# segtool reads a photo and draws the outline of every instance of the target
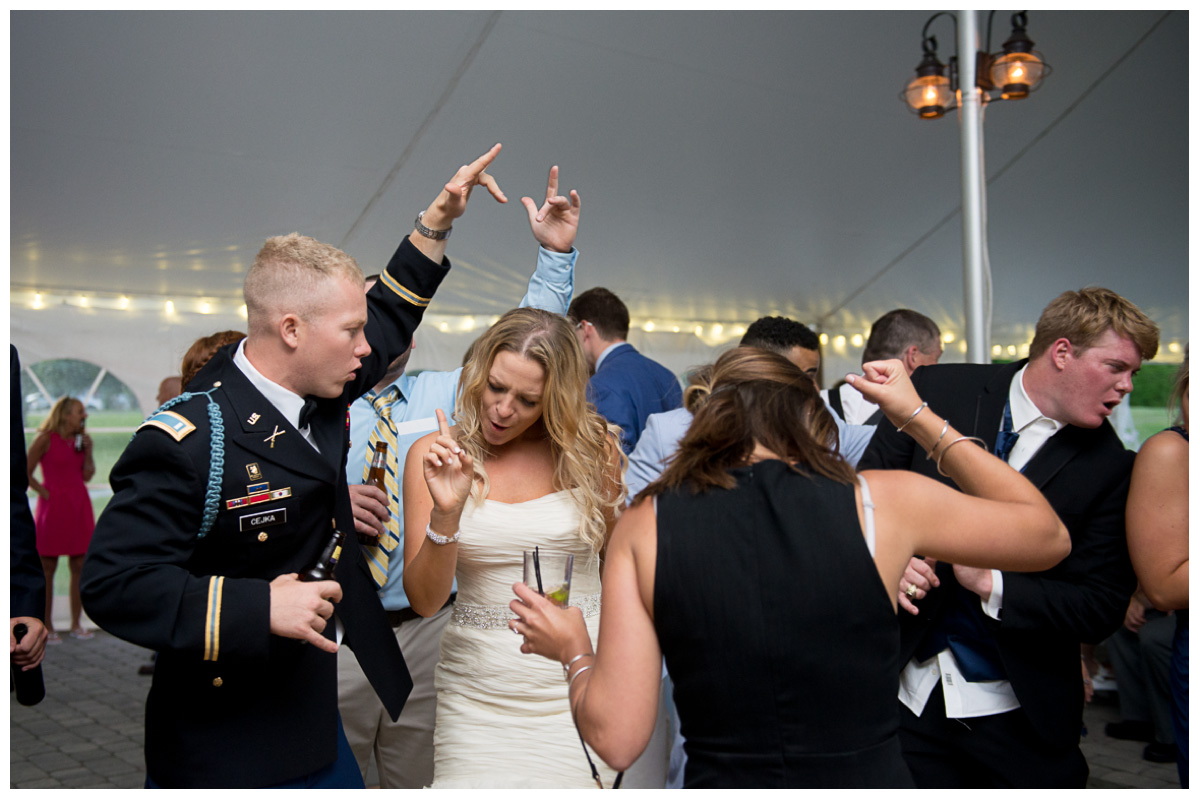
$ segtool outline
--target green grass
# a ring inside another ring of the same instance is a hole
[[[1172,425],[1173,421],[1168,415],[1167,409],[1163,407],[1147,407],[1131,406],[1132,416],[1142,442],[1156,433]]]

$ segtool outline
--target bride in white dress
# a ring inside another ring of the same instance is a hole
[[[567,687],[560,666],[519,652],[523,640],[510,629],[512,584],[523,579],[523,550],[575,554],[570,604],[580,608],[594,642],[599,626],[601,556],[624,499],[620,451],[605,422],[585,400],[587,365],[570,325],[563,317],[535,309],[517,309],[503,316],[477,343],[474,357],[464,369],[453,429],[438,410],[440,430],[417,441],[409,450],[404,479],[405,530],[428,534],[405,536],[404,588],[414,611],[435,614],[448,600],[455,577],[459,588],[452,619],[443,636],[435,681],[438,695],[434,747],[434,788],[596,788],[567,701]],[[665,767],[646,771],[643,785],[662,788]],[[605,787],[611,787],[616,773],[592,755]],[[646,754],[648,759],[661,760],[662,752]]]

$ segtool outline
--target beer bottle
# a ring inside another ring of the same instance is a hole
[[[316,561],[299,573],[299,580],[303,582],[312,582],[326,580],[334,580],[334,571],[340,557],[345,538],[345,534],[338,530],[335,525],[332,535]]]
[[[15,690],[16,699],[21,705],[30,706],[39,703],[45,696],[44,682],[41,664],[31,670],[23,671],[17,664],[11,663],[11,684]],[[12,635],[19,644],[28,632],[27,626],[23,623],[19,623],[13,626]]]
[[[383,441],[377,441],[367,476],[363,482],[364,485],[371,485],[380,489],[388,499],[386,504],[391,505],[386,482],[386,467],[388,444]],[[358,533],[357,537],[360,544],[371,545],[379,544],[379,537]]]
[[[379,440],[376,444],[370,467],[366,478],[363,483],[367,485],[372,485],[377,487],[387,495],[386,477],[387,443]]]

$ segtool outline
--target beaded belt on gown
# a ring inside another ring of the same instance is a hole
[[[480,629],[507,628],[509,623],[514,617],[512,610],[506,605],[477,605],[465,604],[460,601],[455,603],[451,619],[452,624]],[[596,593],[576,598],[571,598],[568,604],[580,607],[585,618],[599,615],[601,594]]]

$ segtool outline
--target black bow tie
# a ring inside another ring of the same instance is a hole
[[[317,399],[313,397],[309,396],[304,399],[304,403],[299,415],[297,428],[301,430],[308,426],[311,419],[317,408]]]

